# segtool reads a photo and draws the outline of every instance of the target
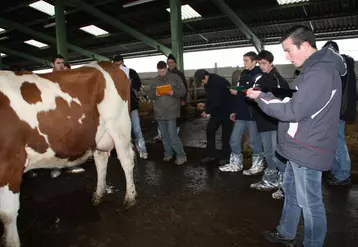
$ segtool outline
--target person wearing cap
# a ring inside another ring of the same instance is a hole
[[[285,168],[285,162],[282,162],[280,158],[276,156],[277,143],[278,143],[277,139],[278,119],[269,116],[265,113],[255,104],[256,109],[253,112],[253,117],[256,122],[262,145],[265,159],[267,166],[260,181],[250,185],[251,188],[261,191],[267,191],[278,190],[271,196],[275,199],[281,199],[284,195],[281,189],[283,180],[283,175]],[[258,87],[267,89],[274,88],[280,88],[289,89],[289,86],[287,82],[279,73],[273,65],[274,57],[272,53],[266,50],[261,50],[257,57],[258,63],[263,74],[255,83],[252,87]]]
[[[239,172],[243,170],[242,140],[245,130],[248,130],[249,141],[249,145],[252,151],[252,164],[250,169],[243,171],[243,175],[250,176],[260,174],[264,169],[264,162],[261,142],[256,123],[253,117],[253,111],[255,110],[255,106],[253,102],[247,100],[244,94],[235,89],[230,89],[230,91],[234,96],[235,107],[230,117],[235,123],[230,139],[230,143],[232,151],[229,162],[224,165],[219,167],[219,170],[223,172]],[[257,63],[257,54],[252,51],[243,55],[244,66],[245,68],[242,73],[236,86],[238,86],[247,89],[253,86],[255,82],[262,74],[260,67],[256,65]]]
[[[201,82],[203,84],[207,94],[206,97],[205,109],[202,113],[202,117],[210,117],[206,129],[206,136],[207,140],[206,151],[206,157],[201,160],[201,163],[205,164],[220,160],[224,162],[228,160],[231,152],[229,141],[234,123],[230,119],[230,114],[232,111],[232,97],[229,90],[231,83],[224,78],[214,73],[210,73],[204,69],[200,69],[195,72],[194,77],[197,82]],[[222,129],[222,150],[220,156],[217,156],[216,151],[216,132],[221,125]]]
[[[149,97],[153,102],[154,115],[155,119],[158,123],[162,136],[162,142],[165,150],[163,161],[168,162],[173,159],[173,149],[177,157],[174,164],[181,165],[188,161],[184,150],[182,142],[176,130],[176,122],[180,115],[180,99],[187,93],[181,79],[178,75],[168,72],[167,64],[163,61],[159,61],[157,65],[158,75],[152,81],[148,94]],[[166,86],[170,85],[170,90],[161,95],[158,91],[158,86]]]
[[[179,134],[180,130],[180,124],[185,114],[185,105],[187,97],[188,89],[187,81],[184,73],[181,71],[177,69],[177,64],[174,55],[170,54],[167,59],[168,71],[172,73],[177,74],[181,79],[185,87],[186,91],[186,92],[185,96],[180,99],[181,107],[181,114],[180,118],[177,119],[177,131]],[[161,139],[161,135],[159,127],[158,127],[157,131],[158,131],[157,135],[152,139],[159,142]]]
[[[114,64],[120,67],[126,74],[130,81],[131,89],[131,99],[130,103],[131,109],[131,116],[132,128],[135,138],[135,144],[136,148],[139,153],[140,158],[147,159],[148,155],[144,138],[142,133],[138,111],[139,107],[139,99],[137,95],[140,89],[141,85],[141,81],[137,73],[134,69],[128,68],[125,66],[123,56],[121,55],[117,55],[112,58]]]

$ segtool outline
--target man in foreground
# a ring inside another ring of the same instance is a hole
[[[247,91],[247,96],[255,100],[263,112],[279,120],[278,137],[278,153],[288,160],[284,176],[283,187],[285,198],[283,210],[279,226],[275,230],[264,232],[264,236],[268,241],[281,243],[287,246],[294,246],[296,234],[302,210],[304,218],[304,247],[323,247],[326,234],[327,225],[324,205],[322,199],[322,190],[321,186],[322,172],[330,170],[336,153],[339,121],[341,98],[341,76],[346,73],[345,65],[341,56],[331,48],[327,48],[317,51],[314,33],[309,28],[302,26],[296,26],[286,31],[282,38],[281,42],[287,58],[297,67],[302,67],[300,75],[295,79],[293,83],[297,90],[293,97],[282,100],[275,98],[272,93],[263,93],[252,88]]]

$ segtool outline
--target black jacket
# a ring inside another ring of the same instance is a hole
[[[252,106],[253,106],[257,105],[253,102],[248,100],[244,94],[238,91],[238,95],[234,96],[235,101],[234,105],[235,105],[234,111],[233,111],[236,115],[236,120],[253,120]],[[262,74],[262,73],[261,69],[257,66],[256,66],[251,70],[245,70],[243,71],[239,80],[238,86],[242,86],[246,88],[247,89],[252,87],[255,82],[256,77]]]
[[[232,96],[229,89],[231,85],[226,79],[214,73],[209,75],[208,83],[204,85],[207,94],[206,97],[206,108],[205,112],[217,118],[222,120],[229,119],[233,107]]]
[[[184,73],[176,68],[174,68],[174,69],[170,71],[169,69],[170,72],[178,75],[181,79],[185,87],[186,91],[186,92],[185,96],[180,99],[186,101],[187,96],[188,92],[188,87],[185,75]]]
[[[276,69],[277,68],[273,68],[269,73],[263,73],[262,77],[261,78],[257,80],[255,84],[259,84],[260,88],[282,88],[289,89],[289,85],[286,80],[282,77]],[[267,115],[256,105],[253,112],[254,120],[256,121],[257,127],[259,132],[274,131],[278,129],[278,121],[277,119]]]
[[[346,75],[341,77],[342,81],[342,100],[340,114],[340,119],[349,122],[354,122],[356,118],[356,76],[354,68],[355,67],[355,63],[354,59],[346,55],[342,55],[342,56],[345,60],[347,65],[347,71]]]
[[[131,103],[130,101],[131,107],[131,111],[133,111],[139,109],[139,99],[137,95],[140,90],[142,84],[139,76],[135,70],[133,69],[129,69],[129,78],[131,82]]]

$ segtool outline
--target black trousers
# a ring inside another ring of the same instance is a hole
[[[229,118],[224,120],[216,117],[215,116],[211,116],[207,125],[206,132],[207,141],[206,152],[206,156],[209,157],[216,157],[221,158],[226,159],[230,157],[231,150],[229,140],[230,142],[230,139],[234,124]],[[221,125],[222,129],[222,149],[220,154],[219,157],[218,156],[216,149],[216,133],[218,129]]]

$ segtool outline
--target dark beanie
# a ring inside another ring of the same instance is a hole
[[[174,61],[175,63],[176,61],[176,60],[173,54],[171,54],[167,57],[168,61],[170,59]]]

